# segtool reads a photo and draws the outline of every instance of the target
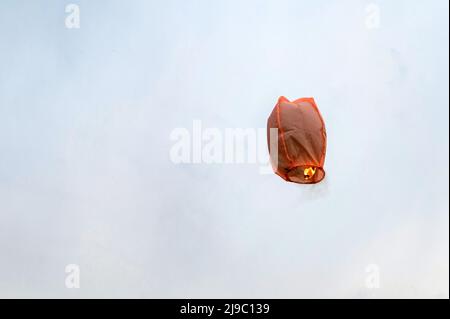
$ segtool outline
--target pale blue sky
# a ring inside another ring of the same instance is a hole
[[[449,297],[449,252],[448,187],[449,180],[448,1],[255,1],[77,1],[81,11],[81,29],[65,29],[65,6],[71,1],[0,1],[0,211],[0,297],[290,297]],[[259,175],[259,165],[175,165],[169,160],[170,132],[177,127],[191,127],[195,118],[208,127],[263,127],[279,95],[293,99],[313,95],[325,119],[328,133],[327,176],[323,183],[311,187],[286,183],[274,175]],[[81,289],[64,288],[64,265],[72,263],[81,265]],[[381,288],[373,290],[365,288],[366,268],[370,263],[379,265]],[[380,26],[374,30],[366,28],[366,6],[373,2],[380,9]]]

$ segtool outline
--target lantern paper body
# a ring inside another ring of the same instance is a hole
[[[303,184],[312,184],[320,182],[326,175],[323,167],[325,159],[327,137],[324,122],[313,98],[301,98],[291,102],[284,97],[280,97],[267,122],[267,132],[269,149],[272,165],[275,172],[277,174],[285,180]],[[274,150],[272,146],[271,138],[277,137],[278,145]],[[276,135],[270,134],[271,128],[279,129]]]

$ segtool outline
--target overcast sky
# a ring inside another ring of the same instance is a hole
[[[4,0],[0,2],[0,206],[0,297],[167,297],[328,298],[449,297],[449,159],[448,0],[418,1],[278,1],[76,1],[80,9],[80,29],[65,28],[67,1],[24,1]],[[324,118],[328,134],[325,181],[313,186],[287,183],[274,174],[259,174],[259,164],[173,164],[168,154],[173,145],[169,135],[177,126],[192,130],[193,120],[200,120],[205,128],[263,128],[280,94],[290,99],[314,96]],[[76,264],[80,267],[80,289],[65,288],[65,265]],[[380,288],[369,289],[367,280],[377,268]]]

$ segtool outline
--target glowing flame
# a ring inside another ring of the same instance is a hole
[[[308,180],[309,179],[313,177],[316,171],[316,168],[314,167],[308,167],[304,169],[304,178]]]

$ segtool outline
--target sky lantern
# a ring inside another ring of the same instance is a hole
[[[304,184],[314,184],[320,182],[325,177],[324,164],[326,152],[327,138],[325,126],[323,119],[313,98],[301,98],[291,102],[282,95],[279,99],[268,119],[267,124],[267,131],[269,150],[271,161],[274,172],[286,181]],[[271,147],[272,143],[275,137],[277,140],[277,147]],[[271,131],[277,134],[270,133]]]

